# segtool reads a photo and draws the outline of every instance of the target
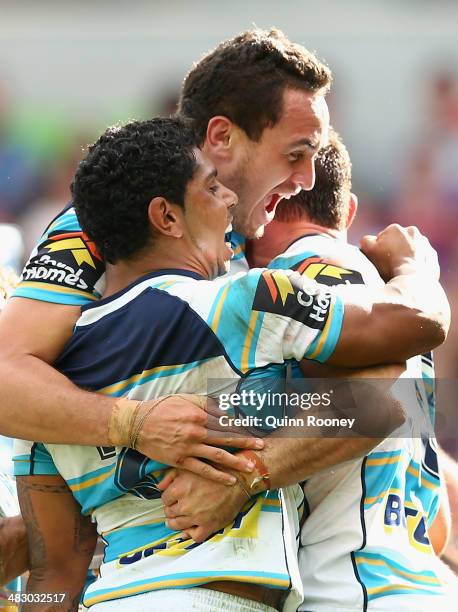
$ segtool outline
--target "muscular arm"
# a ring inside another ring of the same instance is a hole
[[[63,479],[59,476],[22,476],[17,478],[19,503],[26,528],[30,555],[30,574],[27,584],[27,593],[65,593],[65,598],[61,606],[55,609],[55,602],[48,605],[43,610],[57,609],[70,611],[77,610],[81,592],[83,588],[96,543],[97,535],[94,525],[90,522],[90,518],[82,516],[78,505]],[[23,607],[24,612],[34,608],[33,604]]]
[[[0,317],[0,369],[1,393],[0,432],[7,436],[51,443],[74,444],[97,446],[130,446],[126,431],[121,433],[121,439],[115,441],[110,438],[109,425],[113,410],[118,399],[80,389],[50,365],[60,354],[71,335],[75,323],[80,313],[79,307],[57,304],[22,298],[11,298]],[[144,422],[138,441],[137,449],[149,457],[171,465],[180,465],[219,482],[229,482],[229,476],[197,458],[201,457],[238,469],[246,469],[247,462],[215,446],[228,444],[228,440],[217,436],[207,439],[211,421],[205,410],[193,398],[176,396],[159,403]],[[234,439],[231,445],[243,448],[256,448],[255,439]],[[154,402],[145,402],[138,414],[138,421],[148,412]],[[139,402],[131,401],[132,410]]]
[[[80,313],[80,307],[55,304],[22,298],[12,298],[0,315],[0,371],[2,406],[0,421],[0,431],[7,436],[47,442],[109,446],[108,423],[116,399],[80,390],[50,365],[59,355],[71,335],[73,327]]]
[[[344,322],[341,335],[335,350],[328,363],[335,366],[358,367],[388,363],[395,361],[405,361],[409,358],[427,351],[439,345],[445,340],[450,322],[450,310],[446,296],[437,279],[411,264],[406,264],[398,269],[398,275],[380,289],[370,290],[364,287],[344,287],[339,292],[346,301]]]
[[[265,449],[256,452],[269,472],[271,487],[273,489],[297,483],[336,465],[366,454],[371,450],[385,437],[404,422],[404,414],[401,406],[390,394],[384,393],[378,396],[377,388],[369,387],[367,397],[361,397],[357,403],[365,407],[369,405],[379,412],[384,411],[383,422],[386,428],[372,437],[338,437],[334,438],[284,437],[268,437],[265,441]],[[162,497],[169,525],[172,529],[185,530],[195,541],[203,541],[212,533],[225,526],[235,517],[247,500],[243,488],[254,494],[266,490],[266,483],[262,479],[253,485],[259,474],[258,470],[251,474],[240,474],[238,478],[244,481],[244,486],[224,487],[208,483],[196,476],[173,470],[160,485],[164,492]],[[405,368],[401,365],[392,365],[345,373],[345,377],[358,378],[368,378],[397,379]]]

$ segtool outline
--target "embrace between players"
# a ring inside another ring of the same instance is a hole
[[[449,326],[449,305],[441,287],[436,254],[417,229],[394,226],[362,241],[362,250],[377,268],[342,238],[357,209],[350,191],[349,160],[337,136],[331,131],[325,98],[331,79],[328,67],[277,31],[252,30],[221,44],[190,71],[182,89],[179,118],[136,122],[107,130],[91,148],[75,174],[72,204],[48,226],[0,320],[2,399],[1,433],[33,442],[17,441],[15,459],[19,498],[28,538],[30,574],[28,592],[67,592],[66,609],[77,606],[99,533],[106,545],[100,577],[84,591],[84,604],[96,610],[166,610],[191,607],[202,610],[287,610],[386,609],[388,598],[397,609],[421,609],[443,593],[433,562],[433,519],[439,512],[440,484],[433,440],[386,436],[404,424],[404,412],[391,394],[371,398],[387,425],[371,437],[236,438],[219,426],[213,407],[205,401],[210,379],[212,395],[226,390],[224,385],[265,374],[282,380],[287,364],[319,378],[342,368],[354,368],[349,376],[398,378],[406,368],[401,364],[441,344]],[[340,266],[359,281],[335,288],[310,279],[307,270],[315,264]],[[325,194],[308,209],[307,193],[314,185],[316,156],[326,180],[336,180],[341,189],[334,203]],[[410,360],[410,375],[420,377],[430,363]],[[282,198],[280,220],[259,240]],[[306,504],[300,551],[296,544],[304,511],[303,490],[297,483],[305,481]],[[404,516],[404,505],[416,514],[414,534]],[[428,393],[419,392],[419,412],[429,405]],[[225,235],[232,222],[232,246]],[[242,449],[231,453],[219,447]]]

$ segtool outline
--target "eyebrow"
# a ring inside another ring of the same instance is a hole
[[[205,179],[206,182],[211,180],[215,178],[216,178],[217,174],[217,169],[215,168],[210,172],[209,172]]]
[[[303,138],[290,144],[287,149],[292,149],[296,147],[305,145],[306,146],[313,148],[317,148],[319,145],[319,140],[318,142],[314,142],[313,140],[307,138]]]

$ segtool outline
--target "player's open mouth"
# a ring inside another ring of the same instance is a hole
[[[225,245],[226,249],[225,258],[227,260],[232,258],[234,254],[233,250],[232,249],[231,239],[232,225],[232,219],[225,231]]]
[[[265,209],[267,213],[272,213],[275,209],[281,197],[279,194],[272,194],[272,195],[268,197],[267,202],[265,206]]]

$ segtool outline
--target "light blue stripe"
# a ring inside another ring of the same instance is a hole
[[[117,463],[116,461],[112,463],[96,470],[91,471],[83,475],[73,478],[67,479],[67,483],[69,486],[74,485],[81,484],[93,478],[97,477],[106,473],[113,469]]]
[[[269,263],[267,267],[273,269],[280,269],[284,270],[289,269],[298,264],[312,257],[318,257],[317,253],[312,251],[306,252],[302,252],[295,255],[285,256],[281,255],[275,258]]]
[[[155,372],[150,375],[128,385],[116,391],[109,393],[104,393],[104,394],[115,397],[123,396],[133,389],[138,388],[151,381],[160,378],[180,374],[191,370],[198,367],[203,364],[216,358],[212,357],[200,361],[196,361],[191,363],[178,366],[176,368],[165,370],[161,372]],[[119,381],[108,386],[112,386],[123,383],[125,381]]]
[[[207,321],[206,321],[209,326],[211,326],[215,315],[216,309],[219,303],[221,297],[223,293],[228,287],[229,283],[225,283],[218,292],[215,298],[208,316]]]
[[[368,590],[379,588],[395,586],[396,588],[385,592],[368,594],[369,600],[387,596],[399,594],[409,594],[412,596],[425,594],[430,595],[441,594],[442,590],[442,584],[426,584],[422,582],[422,578],[439,578],[432,572],[417,572],[408,567],[403,563],[396,562],[393,558],[397,552],[390,550],[387,559],[382,555],[375,553],[356,553],[355,557],[357,564],[358,572],[363,583]],[[387,564],[374,566],[364,561],[369,559],[381,560]],[[395,571],[413,573],[413,577],[404,576]]]
[[[404,449],[397,449],[399,450],[389,451],[374,451],[370,453],[369,452],[368,458],[373,459],[383,459],[396,456],[399,457],[404,453]]]
[[[421,595],[435,596],[439,596],[443,595],[443,591],[431,591],[424,589],[417,588],[413,589],[411,588],[407,589],[401,587],[394,589],[387,592],[383,592],[374,594],[368,594],[368,599],[369,601],[377,599],[382,597],[386,597],[392,595],[399,595],[403,594],[412,596]]]
[[[115,589],[110,588],[89,592],[91,588],[90,586],[84,597],[84,603],[87,607],[89,600],[100,596],[114,594],[125,589],[136,588],[140,588],[145,585],[166,580],[175,580],[191,578],[196,578],[195,582],[177,586],[169,586],[166,588],[190,588],[199,584],[205,583],[205,578],[216,577],[222,580],[229,579],[236,577],[258,578],[289,581],[289,574],[282,574],[265,572],[247,571],[236,571],[232,572],[216,571],[200,572],[194,572],[163,575],[159,577],[153,577],[149,579],[128,583]],[[290,587],[279,587],[275,586],[274,589],[285,590]],[[270,587],[267,584],[263,586]]]
[[[365,564],[365,559],[380,560],[390,565],[382,566],[389,571],[391,566],[398,570],[407,572],[413,574],[418,577],[434,578],[438,578],[434,572],[430,570],[425,570],[420,572],[412,570],[412,569],[401,562],[395,560],[392,556],[392,552],[390,549],[388,559],[379,553],[365,552],[363,551],[355,553],[358,564],[361,563]],[[382,569],[381,565],[376,568]],[[406,581],[410,579],[406,577]]]
[[[54,232],[63,230],[71,232],[82,232],[81,227],[77,221],[76,217],[72,218],[66,218],[68,219],[62,218],[58,219],[54,225],[50,226],[47,233],[44,236],[45,240],[49,235],[49,234]]]
[[[59,292],[52,292],[52,291],[26,287],[22,288],[20,284],[14,291],[11,297],[20,297],[38,300],[40,301],[56,303],[68,305],[84,305],[92,302],[95,300],[91,298],[89,293],[87,297],[70,293],[67,294]]]
[[[259,312],[255,325],[252,337],[252,341],[248,357],[248,366],[250,369],[256,367],[256,353],[261,331],[262,326],[265,314],[265,312]],[[280,372],[283,368],[283,364],[279,364]]]
[[[282,512],[281,507],[277,507],[273,506],[264,505],[261,507],[261,511],[263,512],[280,513]]]
[[[339,296],[335,296],[334,300],[334,308],[332,316],[331,327],[327,338],[319,354],[313,357],[314,360],[324,363],[329,359],[334,351],[342,330],[344,314],[344,306],[343,302]],[[316,350],[322,336],[322,332],[316,336],[314,341],[308,347],[304,355],[305,358],[309,358]]]
[[[138,548],[148,548],[153,546],[164,537],[173,536],[176,532],[171,530],[166,527],[164,522],[155,524],[127,527],[108,534],[104,534],[103,537],[107,544],[105,551],[104,562],[108,563],[118,558],[132,553],[132,551]]]

